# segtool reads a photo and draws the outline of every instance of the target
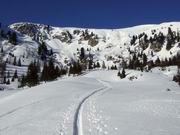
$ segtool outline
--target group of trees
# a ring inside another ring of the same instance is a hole
[[[39,57],[40,55],[41,60],[46,60],[48,56],[52,56],[53,55],[53,51],[51,48],[49,51],[45,43],[46,42],[41,42],[43,43],[39,43],[38,52]]]
[[[20,57],[17,61],[17,57],[15,56],[12,57],[15,59],[11,60],[13,59],[9,60],[8,57],[5,62],[5,63],[12,64],[12,65],[21,67],[22,66],[21,59]]]
[[[17,36],[16,32],[12,32],[10,31],[9,30],[8,35],[9,42],[13,44],[13,45],[17,45]]]
[[[132,56],[129,60],[128,62],[123,61],[122,63],[124,63],[122,67],[123,68],[138,70],[141,70],[143,73],[144,69],[146,71],[152,70],[150,69],[154,67],[159,67],[174,66],[178,66],[180,63],[180,56],[178,53],[177,55],[167,59],[168,58],[163,59],[157,58],[154,62],[153,60],[149,61],[148,62],[147,56],[146,54],[140,53],[132,53],[131,56]],[[119,72],[118,71],[118,76],[120,76],[123,74]]]
[[[158,58],[154,61],[156,62],[150,61],[148,62],[148,66],[150,70],[151,68],[159,66],[159,67],[172,66],[178,66],[180,62],[180,55],[176,54],[178,55],[172,57],[172,58],[167,59],[167,58],[161,60]]]
[[[139,69],[143,71],[143,66],[144,68],[147,64],[147,58],[146,54],[142,53],[137,53],[139,54],[134,53],[132,56],[132,59],[131,57],[128,64],[124,64],[127,65],[127,68],[132,69]]]
[[[82,64],[81,66],[80,61],[76,62],[74,62],[70,65],[69,72],[69,76],[71,74],[75,75],[76,74],[81,74],[82,70]]]
[[[40,77],[40,81],[46,81],[44,82],[48,81],[52,81],[55,80],[59,77],[61,77],[61,76],[66,74],[67,72],[67,70],[62,68],[59,68],[59,66],[55,66],[53,59],[50,59],[48,63],[46,61],[44,64],[42,72]]]
[[[67,73],[66,69],[61,69],[57,66],[55,66],[53,59],[50,59],[48,62],[44,62],[43,68],[41,72],[41,67],[40,63],[35,61],[36,62],[32,62],[29,64],[26,76],[24,74],[21,78],[21,82],[19,87],[23,87],[27,85],[28,86],[30,87],[38,85],[39,83],[43,81],[44,82],[56,80],[57,78],[62,76],[63,75]]]
[[[165,41],[167,41],[166,44],[166,49],[169,50],[170,50],[175,43],[180,42],[180,33],[175,31],[171,31],[173,30],[169,27],[168,29],[168,33],[169,34],[165,35],[161,32],[160,31],[157,35],[156,30],[152,30],[152,36],[148,37],[149,36],[145,33],[142,33],[138,35],[133,35],[132,38],[130,42],[131,45],[136,45],[136,43],[138,43],[144,51],[149,45],[150,44],[151,44],[151,48],[155,50],[155,51],[159,51],[162,47],[164,45]]]
[[[12,76],[10,72],[10,71],[5,72],[3,79],[3,84],[11,85],[10,84],[10,83],[15,81],[15,79],[18,79],[18,74],[16,69],[13,74]]]
[[[100,67],[100,63],[98,62],[96,62],[98,63],[94,62],[93,56],[94,57],[92,53],[91,55],[91,49],[87,49],[87,52],[84,51],[86,50],[82,47],[79,52],[79,49],[77,49],[77,54],[79,54],[78,61],[77,63],[80,65],[81,65],[82,70],[90,69],[89,70],[96,68],[99,68]]]
[[[0,40],[1,38],[8,39],[8,41],[14,45],[17,45],[18,39],[17,41],[17,36],[16,32],[10,31],[12,30],[6,31],[1,27],[0,28]]]

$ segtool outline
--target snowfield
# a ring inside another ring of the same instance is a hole
[[[109,135],[179,135],[180,133],[179,126],[180,128],[180,89],[178,85],[170,80],[176,68],[174,67],[168,67],[171,69],[166,71],[161,71],[157,68],[148,73],[136,71],[128,70],[126,79],[120,80],[117,76],[117,71],[93,71],[85,75],[77,77],[72,77],[40,85],[32,88],[16,91],[12,93],[4,94],[8,91],[0,91],[0,134],[3,135]],[[130,77],[133,80],[129,80]]]
[[[43,42],[47,45],[48,49],[52,49],[55,57],[57,61],[63,65],[67,65],[65,61],[77,60],[78,57],[77,50],[82,47],[86,50],[88,49],[90,50],[85,52],[88,54],[91,53],[94,57],[94,61],[98,61],[101,63],[104,61],[107,66],[112,66],[118,63],[114,62],[119,60],[119,57],[123,57],[126,61],[130,56],[128,49],[132,50],[141,51],[138,49],[139,44],[137,41],[136,46],[131,46],[130,43],[133,35],[138,35],[143,33],[147,34],[148,38],[154,37],[154,34],[159,34],[160,31],[166,36],[168,33],[168,28],[171,28],[175,32],[179,32],[180,26],[180,22],[172,22],[157,24],[145,25],[141,25],[127,28],[117,29],[93,29],[73,28],[55,27],[51,27],[50,33],[47,33],[46,26],[42,24],[28,23],[22,22],[20,23],[16,23],[9,26],[10,29],[14,30],[19,33],[23,33],[18,29],[27,26],[35,26],[37,33],[41,34],[44,38]],[[38,43],[33,40],[33,38],[27,35],[28,31],[25,35],[20,34],[19,39],[22,43],[13,49],[8,49],[7,53],[4,58],[11,58],[8,53],[12,53],[18,58],[23,58],[23,63],[24,65],[28,65],[29,61],[31,62],[32,60],[37,59],[37,53]],[[148,56],[148,60],[156,60],[158,56],[160,59],[171,58],[176,55],[180,52],[179,41],[168,51],[166,49],[166,43],[164,43],[162,48],[159,52],[154,51],[154,56],[151,56],[151,51],[153,51],[150,46],[146,50],[142,51]],[[83,39],[82,34],[87,30],[89,34],[92,33],[98,37],[97,41],[98,41],[97,45],[93,45],[89,44],[88,40]],[[70,37],[67,36],[67,41],[61,41],[60,39],[64,37],[63,33],[70,34],[72,39],[68,40]],[[29,56],[26,58],[21,57],[22,55]],[[75,34],[75,31],[79,31],[79,34]],[[5,42],[1,44],[5,46]],[[152,31],[155,31],[153,35]],[[111,56],[113,59],[109,59]]]

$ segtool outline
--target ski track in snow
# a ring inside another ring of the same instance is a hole
[[[33,103],[22,106],[16,108],[4,114],[0,115],[0,119],[6,116],[15,112],[24,108],[38,103],[42,101],[36,101],[38,102],[33,102]]]
[[[29,104],[26,104],[22,106],[16,108],[6,113],[0,115],[0,119],[2,119],[2,118],[14,113],[18,111],[27,107],[32,106],[36,104],[38,104],[44,101],[51,99],[52,98],[47,98],[43,99],[40,100],[36,101],[35,101]],[[19,123],[15,124],[12,126],[8,126],[1,129],[0,127],[0,131],[3,131],[8,129],[12,127],[15,127],[19,125],[23,125],[22,124],[27,122],[27,120],[23,121]]]
[[[90,94],[83,99],[82,100],[79,104],[77,108],[74,116],[73,129],[73,135],[83,135],[83,129],[82,116],[83,106],[87,100],[88,100],[93,96],[96,94],[101,93],[99,92],[104,92],[112,88],[111,87],[108,83],[107,83],[101,80],[96,80],[99,82],[103,85],[103,87],[95,90]]]

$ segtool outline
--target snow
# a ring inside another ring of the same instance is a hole
[[[3,86],[10,90],[0,91],[0,135],[7,135],[21,134],[26,135],[50,135],[48,134],[58,135],[120,135],[180,135],[180,90],[178,84],[172,81],[173,76],[177,73],[177,67],[172,67],[163,68],[157,67],[148,72],[143,72],[131,70],[126,70],[127,76],[125,79],[120,79],[117,75],[117,71],[100,70],[92,71],[77,77],[70,77],[58,80],[54,82],[44,83],[38,86],[31,88],[17,89],[18,84],[17,80],[9,86]],[[115,61],[119,60],[119,56],[125,58],[129,58],[129,53],[127,48],[130,47],[130,43],[131,36],[145,32],[148,36],[152,36],[152,30],[156,30],[156,34],[160,31],[166,34],[169,26],[176,32],[180,27],[180,22],[171,22],[169,23],[136,26],[129,28],[112,30],[102,29],[90,29],[88,31],[98,35],[99,39],[98,45],[94,47],[89,46],[87,41],[83,41],[79,44],[80,35],[74,35],[72,31],[77,30],[83,31],[86,29],[78,28],[61,28],[53,27],[49,34],[43,30],[45,25],[36,24],[39,32],[45,34],[48,38],[44,41],[48,48],[53,50],[56,60],[63,65],[66,65],[65,60],[76,60],[78,56],[77,50],[84,46],[85,50],[91,47],[91,52],[94,56],[94,61],[105,62],[107,67],[113,65]],[[18,38],[20,42],[18,45],[14,46],[6,40],[0,41],[0,47],[3,46],[4,51],[3,56],[5,61],[7,57],[12,64],[14,57],[9,54],[14,55],[22,60],[22,67],[14,66],[7,63],[7,70],[12,75],[16,69],[19,76],[26,73],[28,64],[38,58],[37,49],[39,44],[31,39],[29,36],[20,34]],[[155,60],[158,56],[160,59],[171,58],[180,51],[179,42],[172,47],[170,51],[167,51],[164,45],[161,51],[154,53],[154,58],[150,54],[151,50],[149,46],[144,52],[148,55],[149,60]],[[71,43],[63,42],[52,36],[59,35],[67,30],[74,36]],[[15,29],[15,26],[20,26],[25,23],[18,23],[10,26],[11,29]],[[114,60],[108,60],[112,56]],[[139,46],[132,46],[131,49]],[[96,51],[98,47],[101,51]],[[86,54],[90,53],[86,50]]]
[[[74,125],[78,127],[78,133],[89,135],[107,135],[105,134],[118,135],[130,134],[137,135],[155,135],[159,134],[168,135],[170,134],[175,135],[180,135],[179,125],[180,127],[180,91],[179,87],[176,83],[171,81],[171,76],[176,72],[176,67],[168,67],[167,70],[162,71],[157,68],[153,69],[152,72],[144,72],[129,70],[126,71],[128,75],[127,78],[121,80],[117,75],[117,71],[111,71],[101,70],[89,72],[88,74],[77,77],[71,77],[48,83],[44,83],[38,86],[32,88],[21,90],[17,92],[0,96],[0,134],[3,135],[19,134],[30,135],[37,135],[41,134],[46,135],[52,134],[56,135],[75,135]],[[134,76],[137,78],[131,81],[128,78]],[[7,91],[1,91],[4,93]]]
[[[104,61],[106,65],[111,66],[117,63],[114,61],[119,61],[119,56],[125,59],[129,59],[129,53],[127,48],[130,48],[132,50],[139,48],[138,42],[136,46],[130,46],[130,41],[133,35],[137,35],[145,32],[148,36],[148,38],[153,37],[152,31],[156,30],[155,31],[155,35],[161,32],[167,36],[168,28],[169,27],[174,31],[178,32],[180,28],[180,22],[171,22],[159,24],[153,24],[141,25],[127,28],[115,29],[88,29],[89,34],[92,32],[98,36],[98,44],[93,47],[88,45],[88,41],[82,40],[81,34],[83,30],[84,31],[87,29],[79,28],[71,28],[51,27],[51,31],[48,34],[45,28],[47,26],[42,24],[28,23],[21,23],[16,23],[9,26],[11,29],[16,30],[17,27],[20,27],[26,24],[31,24],[36,26],[38,32],[46,36],[45,42],[49,49],[52,49],[55,53],[56,60],[63,65],[66,65],[65,61],[77,60],[78,55],[77,54],[77,49],[84,47],[87,51],[87,48],[91,48],[91,52],[94,56],[94,61],[98,61],[101,63]],[[18,57],[22,57],[23,54],[29,58],[24,59],[24,64],[26,65],[33,60],[37,58],[37,50],[38,44],[30,37],[26,35],[22,35],[18,39],[23,43],[18,46],[14,47],[14,49],[9,50],[5,58],[9,57],[8,54],[10,52]],[[177,54],[180,50],[177,43],[167,52],[165,43],[162,48],[160,52],[154,52],[154,56],[152,58],[151,53],[152,49],[149,47],[144,51],[148,56],[148,60],[156,60],[158,56],[160,59],[171,58]],[[62,32],[68,32],[72,35],[73,39],[69,42],[63,42],[59,39],[54,37],[62,37]],[[75,30],[79,30],[80,34],[78,35],[73,33]],[[108,60],[109,56],[113,58],[112,60]],[[96,51],[98,47],[101,51]],[[85,51],[88,55],[89,52]]]
[[[170,82],[169,78],[162,74],[152,73],[141,73],[136,71],[129,75],[134,75],[138,76],[138,79],[134,81],[130,81],[127,79],[120,81],[112,81],[111,77],[112,73],[104,71],[101,71],[101,75],[104,77],[98,77],[96,72],[89,74],[93,76],[100,78],[109,83],[112,87],[112,89],[94,98],[92,102],[91,99],[84,110],[84,123],[87,123],[86,131],[85,134],[95,134],[102,135],[106,134],[117,135],[125,134],[142,135],[171,134],[176,135],[180,134],[178,127],[180,126],[180,110],[179,106],[180,102],[179,98],[180,94],[179,88],[174,82]],[[167,91],[168,87],[171,91]],[[91,114],[95,111],[94,115]]]

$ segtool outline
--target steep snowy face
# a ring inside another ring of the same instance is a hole
[[[79,54],[78,50],[83,47],[86,51],[86,54],[92,54],[94,58],[94,61],[101,61],[99,62],[105,61],[106,65],[110,65],[118,63],[122,58],[127,60],[130,56],[130,52],[142,52],[148,55],[148,60],[154,60],[158,57],[162,59],[172,57],[177,54],[180,50],[179,44],[179,40],[172,45],[170,49],[167,50],[166,47],[169,27],[173,31],[171,32],[175,32],[175,35],[178,35],[180,27],[180,22],[172,22],[170,23],[165,23],[157,25],[145,25],[137,26],[129,28],[121,29],[93,29],[71,28],[66,28],[52,27],[48,25],[37,24],[31,23],[18,23],[10,25],[9,27],[17,32],[26,36],[26,38],[22,41],[25,42],[28,36],[28,42],[30,38],[33,43],[45,42],[48,48],[53,50],[55,56],[58,62],[64,64],[68,61],[75,60],[77,59]],[[160,34],[162,34],[165,38],[162,44],[157,43]],[[151,57],[152,51],[153,55]]]

